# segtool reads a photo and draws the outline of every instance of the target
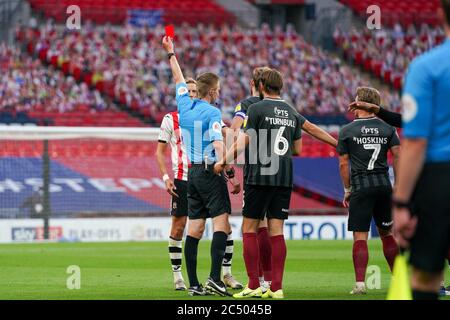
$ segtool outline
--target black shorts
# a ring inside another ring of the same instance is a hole
[[[218,175],[213,172],[213,167],[209,166],[209,170],[205,170],[204,165],[194,165],[189,169],[188,190],[188,215],[189,219],[203,219],[216,217],[224,213],[231,214],[231,205],[226,181],[223,175]]]
[[[420,270],[431,273],[437,273],[442,271],[445,266],[445,260],[449,254],[450,244],[450,163],[442,163],[440,164],[426,164],[417,183],[412,199],[412,213],[418,217],[418,222],[415,234],[411,242],[411,246],[410,263],[415,267]]]
[[[188,185],[187,181],[186,181],[175,179],[174,184],[176,188],[175,192],[178,196],[179,197],[172,196],[171,201],[171,215],[177,217],[183,217],[188,216],[188,210],[187,191]]]
[[[392,188],[389,186],[383,186],[381,187],[375,187],[365,188],[352,192],[350,199],[349,208],[348,231],[359,232],[369,232],[371,223],[373,217],[378,228],[385,230],[391,230],[393,222],[392,217],[391,206]]]
[[[243,206],[243,216],[247,218],[263,220],[265,216],[269,219],[277,219],[286,220],[288,217],[292,188],[288,187],[263,186],[257,185],[249,185],[244,185]]]

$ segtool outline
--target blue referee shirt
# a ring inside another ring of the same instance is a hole
[[[403,105],[403,120],[404,136],[408,138],[423,138],[428,141],[428,145],[426,153],[426,162],[446,162],[450,161],[450,39],[447,39],[443,44],[424,54],[414,60],[411,64],[408,71],[402,99]]]
[[[210,163],[217,161],[214,148],[212,142],[223,140],[222,131],[222,122],[221,113],[219,109],[204,101],[199,99],[190,99],[186,83],[179,83],[176,87],[176,99],[180,118],[181,136],[191,163],[201,163],[205,161],[205,156],[207,156],[207,161]]]

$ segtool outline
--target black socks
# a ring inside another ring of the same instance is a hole
[[[188,235],[185,242],[185,251],[184,249],[185,256],[186,268],[189,280],[190,285],[191,287],[198,286],[199,282],[197,276],[197,259],[198,247],[199,239],[197,239]]]
[[[216,282],[220,281],[221,269],[222,263],[224,258],[227,240],[228,235],[224,232],[214,232],[212,241],[211,246],[211,268],[210,277]]]

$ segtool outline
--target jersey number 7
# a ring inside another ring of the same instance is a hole
[[[374,165],[379,155],[381,149],[381,145],[379,144],[364,144],[364,149],[369,150],[374,150],[368,166],[368,170],[372,170],[374,169]]]

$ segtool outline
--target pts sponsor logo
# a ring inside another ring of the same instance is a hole
[[[274,111],[276,116],[281,117],[289,117],[289,114],[287,110],[281,110],[275,107]]]
[[[44,227],[13,227],[11,230],[11,236],[13,241],[26,242],[36,241],[40,240],[44,240]],[[62,237],[63,232],[61,227],[50,227],[49,232],[49,240],[56,240]]]
[[[362,136],[363,135],[379,135],[379,128],[372,128],[364,126],[361,129]]]

